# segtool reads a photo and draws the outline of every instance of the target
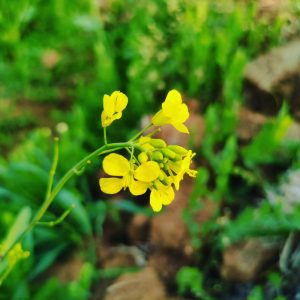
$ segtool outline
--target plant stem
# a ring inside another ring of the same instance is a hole
[[[96,157],[102,154],[111,152],[116,150],[133,146],[133,141],[121,143],[115,143],[107,144],[99,148],[85,157],[71,168],[60,180],[52,191],[51,190],[52,183],[54,174],[53,172],[56,168],[58,156],[55,149],[54,161],[50,173],[48,186],[47,191],[47,195],[45,199],[40,208],[33,219],[29,224],[24,230],[23,232],[2,255],[1,259],[4,259],[9,252],[24,236],[27,232],[31,231],[42,218],[46,212],[49,207],[52,203],[57,195],[64,186],[69,180],[71,178],[75,175],[91,161]]]
[[[130,141],[134,141],[135,140],[147,130],[153,125],[151,124],[148,125],[144,128],[142,130],[129,140]]]
[[[103,127],[104,139],[104,144],[107,145],[107,136],[106,127]]]

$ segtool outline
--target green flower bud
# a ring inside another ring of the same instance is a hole
[[[165,148],[167,145],[164,140],[160,139],[151,139],[148,143],[152,145],[153,147],[158,148]]]
[[[167,148],[162,149],[161,151],[165,157],[172,159],[174,159],[176,157],[176,153],[173,151]]]
[[[159,162],[163,161],[164,158],[162,153],[159,151],[155,151],[151,153],[151,159],[155,161]]]
[[[146,162],[148,159],[148,157],[146,153],[145,152],[141,152],[138,156],[138,159],[140,163]]]
[[[176,145],[169,145],[167,148],[171,150],[177,154],[182,155],[186,155],[188,151],[188,150],[180,146]]]
[[[158,178],[160,181],[164,181],[167,177],[167,176],[163,170],[160,170],[160,174],[159,174]]]

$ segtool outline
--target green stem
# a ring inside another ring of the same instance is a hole
[[[104,144],[107,145],[107,136],[106,127],[103,127],[104,139]]]
[[[147,130],[153,125],[151,124],[148,125],[144,128],[142,130],[129,140],[130,141],[134,141],[135,140]]]
[[[52,203],[57,195],[66,183],[67,182],[83,168],[89,163],[96,157],[102,154],[111,152],[116,150],[133,146],[133,142],[129,141],[130,142],[119,143],[115,143],[107,144],[99,148],[85,157],[71,168],[60,180],[55,187],[49,194],[45,199],[40,208],[33,219],[27,227],[23,232],[6,251],[2,256],[1,259],[4,259],[9,252],[24,236],[27,232],[31,231],[42,218],[46,212],[49,207]],[[55,158],[50,173],[50,181],[53,180],[51,177],[52,176],[51,171],[55,170],[56,166]],[[51,181],[48,185],[48,191],[50,186],[51,191]]]

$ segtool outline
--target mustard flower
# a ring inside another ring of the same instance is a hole
[[[192,159],[196,154],[189,150],[186,155],[183,159],[175,162],[169,161],[169,165],[170,169],[176,173],[176,176],[174,176],[174,183],[176,190],[179,190],[179,185],[181,181],[182,181],[185,174],[187,174],[191,177],[196,177],[198,171],[190,169],[190,164],[191,166]]]
[[[173,89],[174,90],[169,91],[165,100],[162,104],[162,109],[156,113],[152,119],[152,124],[156,126],[160,126],[164,125],[169,124],[176,128],[179,131],[185,133],[189,133],[188,129],[183,123],[189,118],[189,113],[188,108],[186,104],[182,103],[182,99],[180,94],[177,90]]]
[[[156,180],[150,189],[151,189],[150,198],[150,204],[153,210],[153,211],[158,212],[161,210],[163,205],[168,205],[172,203],[174,199],[175,195],[174,191],[171,185],[167,185],[167,186],[161,183],[160,181]]]
[[[132,195],[140,195],[145,193],[151,182],[155,180],[159,175],[160,169],[157,163],[152,161],[147,161],[143,163],[139,166],[135,165],[133,161],[129,161],[124,157],[120,155],[115,153],[111,153],[104,158],[103,163],[103,168],[106,174],[113,176],[119,176],[117,177],[105,178],[101,178],[99,181],[100,187],[103,192],[109,194],[113,194],[118,193],[121,189],[125,189],[128,187]]]
[[[126,107],[128,103],[128,97],[124,94],[119,91],[114,91],[110,96],[105,94],[103,98],[103,110],[101,116],[102,127],[106,127],[110,126],[113,121],[121,118],[122,116],[122,112]]]

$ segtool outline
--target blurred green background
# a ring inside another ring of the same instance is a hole
[[[129,104],[121,121],[109,128],[109,141],[124,141],[138,130],[140,119],[145,115],[156,111],[170,89],[177,88],[187,99],[197,99],[205,124],[206,131],[201,147],[195,147],[199,172],[188,209],[182,213],[190,232],[193,246],[197,254],[192,269],[183,269],[172,294],[180,293],[196,299],[210,299],[208,295],[221,299],[222,290],[226,291],[226,283],[213,275],[221,261],[220,256],[225,241],[237,241],[246,236],[259,235],[278,235],[284,240],[290,232],[300,228],[299,209],[295,209],[292,216],[286,216],[283,210],[263,200],[266,186],[277,182],[287,171],[300,168],[300,141],[285,142],[284,137],[287,128],[293,121],[288,105],[278,108],[278,112],[247,145],[241,143],[237,134],[238,112],[245,102],[243,90],[243,72],[246,64],[259,55],[288,41],[285,31],[300,14],[300,1],[285,2],[284,8],[270,15],[260,16],[261,1],[136,0],[47,0],[0,0],[0,241],[4,241],[16,222],[25,227],[44,197],[49,170],[52,162],[53,136],[60,136],[59,162],[56,180],[81,158],[101,145],[103,140],[100,119],[103,94],[118,90],[128,94]],[[24,239],[23,247],[31,253],[30,257],[19,262],[0,287],[0,299],[102,299],[93,296],[94,286],[99,282],[114,278],[127,270],[122,268],[108,272],[98,266],[95,251],[95,240],[101,240],[103,235],[102,224],[110,218],[115,225],[124,222],[123,213],[128,218],[137,213],[151,215],[147,207],[132,199],[122,199],[118,202],[104,200],[98,189],[98,181],[101,160],[92,164],[81,177],[72,180],[58,196],[46,217],[51,220],[76,203],[75,208],[62,224],[55,227],[38,227]],[[192,219],[194,213],[202,209],[199,197],[210,198],[222,205],[216,214],[203,228],[208,238],[205,246],[215,250],[210,254],[213,261],[203,267],[202,242],[198,235],[200,225]],[[46,270],[70,257],[75,252],[80,252],[84,262],[75,281],[63,284]],[[265,172],[266,165],[277,170],[275,178],[268,177]],[[215,221],[227,215],[230,211],[226,227]],[[218,288],[205,288],[213,283],[218,283]],[[254,225],[251,221],[254,214],[259,216]],[[118,242],[127,243],[122,236]]]

